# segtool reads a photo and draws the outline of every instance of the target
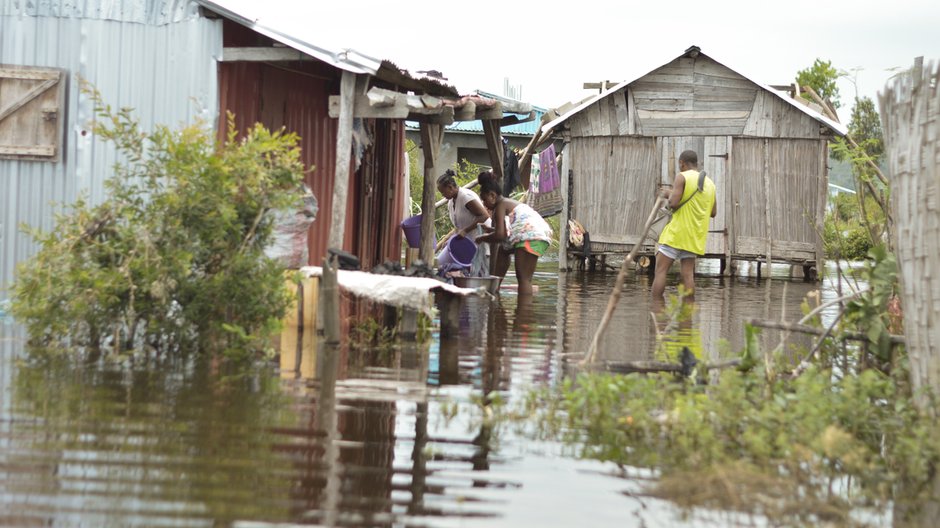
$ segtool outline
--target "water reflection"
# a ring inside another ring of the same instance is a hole
[[[557,446],[532,444],[484,419],[497,398],[512,401],[531,387],[549,385],[578,370],[577,361],[591,341],[616,276],[612,273],[553,273],[548,262],[534,276],[540,293],[527,299],[505,290],[497,303],[471,297],[462,308],[459,336],[447,340],[435,335],[429,344],[365,350],[323,349],[306,337],[274,364],[246,375],[194,357],[173,360],[153,357],[90,364],[66,357],[27,359],[18,330],[4,325],[0,343],[0,492],[0,524],[66,524],[140,526],[200,526],[282,522],[336,526],[568,525],[590,519],[594,525],[620,526],[637,520],[621,493],[628,484],[589,462],[560,461]],[[650,303],[648,276],[631,276],[601,347],[600,360],[615,362],[656,358],[659,333],[668,355],[687,346],[699,357],[712,360],[733,354],[743,346],[743,320],[753,317],[794,319],[804,296],[818,286],[810,283],[700,277],[692,316],[670,326],[670,316]],[[650,510],[644,504],[642,520],[673,525],[670,507],[664,503]],[[765,331],[764,346],[774,346],[780,334]],[[828,286],[822,297],[834,297]]]

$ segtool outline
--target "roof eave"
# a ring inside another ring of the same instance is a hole
[[[210,0],[195,0],[199,5],[222,16],[249,28],[278,42],[345,71],[358,74],[366,74],[375,75],[381,65],[381,61],[351,49],[331,50],[301,40],[293,36],[285,34],[274,28],[268,27],[239,13]]]
[[[836,135],[842,137],[848,134],[848,130],[846,126],[831,119],[796,101],[779,93],[768,85],[758,82],[750,77],[731,68],[713,57],[701,52],[696,48],[697,55],[704,56],[728,68],[763,89],[784,100],[828,128]],[[635,82],[672,61],[670,61],[645,73],[634,79],[622,82],[604,92],[589,99],[568,112],[545,125],[542,130],[547,134],[551,132],[570,118],[588,107]],[[679,57],[685,56],[691,49]]]

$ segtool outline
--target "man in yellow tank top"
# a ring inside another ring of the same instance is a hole
[[[663,197],[669,199],[669,206],[674,212],[672,217],[660,235],[652,293],[654,300],[663,299],[666,282],[666,274],[674,261],[679,259],[681,282],[691,297],[694,290],[694,280],[695,258],[704,254],[710,219],[717,215],[716,190],[713,180],[706,176],[701,191],[698,186],[699,178],[697,154],[693,151],[687,150],[681,153],[679,160],[680,173],[676,175],[672,189],[664,191]]]

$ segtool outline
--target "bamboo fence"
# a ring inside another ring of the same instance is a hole
[[[899,265],[904,322],[913,383],[920,404],[925,410],[930,408],[926,389],[940,396],[940,173],[938,167],[940,153],[940,67],[932,63],[925,67],[920,57],[909,74],[903,74],[891,82],[879,96],[890,178],[891,199],[895,217],[895,244]]]

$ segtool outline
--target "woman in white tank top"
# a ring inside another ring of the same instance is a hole
[[[448,213],[456,231],[455,236],[463,236],[475,241],[482,232],[480,225],[489,220],[489,215],[482,202],[475,192],[458,186],[455,179],[456,173],[449,169],[437,179],[437,187],[442,196],[448,200],[447,205]],[[471,267],[471,276],[489,276],[489,260],[485,245],[478,248]]]

